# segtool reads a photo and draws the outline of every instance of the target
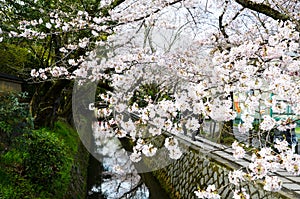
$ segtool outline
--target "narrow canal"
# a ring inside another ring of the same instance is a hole
[[[120,198],[125,199],[125,198],[132,199],[170,199],[160,185],[153,176],[151,172],[138,174],[132,165],[126,169],[130,168],[131,172],[126,171],[122,171],[120,168],[116,168],[116,161],[113,157],[109,156],[103,156],[95,157],[91,155],[89,163],[88,176],[87,199],[116,199]],[[117,159],[120,161],[120,158]]]

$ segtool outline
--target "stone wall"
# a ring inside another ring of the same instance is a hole
[[[78,142],[78,149],[77,153],[74,158],[74,161],[72,166],[71,175],[71,180],[67,191],[64,197],[65,198],[70,198],[77,199],[86,198],[87,194],[87,172],[90,154],[89,153],[81,142]]]
[[[210,145],[213,143],[205,143],[196,141],[189,143],[186,147],[186,151],[182,157],[168,166],[162,169],[154,171],[153,174],[157,179],[169,195],[171,199],[192,199],[197,198],[194,192],[197,188],[204,189],[210,184],[214,184],[217,188],[222,198],[232,198],[234,188],[233,185],[229,185],[228,174],[230,170],[241,168],[242,166],[236,162],[231,160],[232,155],[227,152],[231,149],[219,150],[216,146]],[[284,190],[277,193],[268,192],[263,190],[262,184],[258,183],[254,184],[253,182],[245,182],[242,186],[246,189],[249,194],[251,199],[258,199],[262,198],[266,199],[283,198],[298,198],[300,197],[293,192],[288,190]],[[147,162],[146,165],[152,166],[153,162]],[[192,143],[198,144],[196,146]],[[245,162],[243,159],[241,162]]]
[[[21,89],[21,85],[20,83],[12,82],[8,81],[0,80],[0,92],[5,92],[12,91],[19,92],[23,89]]]
[[[228,166],[214,160],[202,154],[198,154],[194,152],[189,152],[183,156],[180,160],[176,161],[172,164],[165,168],[160,170],[154,171],[153,174],[164,187],[169,194],[171,199],[172,198],[192,199],[196,198],[194,191],[196,191],[198,187],[204,190],[208,185],[213,184],[217,187],[222,198],[232,198],[232,192],[230,186],[226,186],[229,182],[227,178],[229,171],[233,169]],[[273,194],[269,192],[264,191],[260,185],[248,184],[244,184],[244,188],[251,192],[251,198],[287,198],[285,197],[280,197],[279,194]]]

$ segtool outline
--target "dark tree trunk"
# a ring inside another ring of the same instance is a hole
[[[72,82],[68,80],[59,80],[52,82],[45,82],[40,84],[36,86],[36,90],[31,100],[30,106],[30,110],[34,118],[34,123],[36,128],[47,126],[52,127],[55,121],[60,117],[65,118],[68,122],[72,121],[71,103],[72,93]]]
[[[229,145],[233,143],[235,139],[234,133],[233,130],[233,124],[234,120],[230,120],[230,121],[223,122],[225,123],[220,127],[221,129],[220,133],[219,142],[222,144]],[[229,99],[233,102],[233,92],[230,92],[230,96],[229,94],[228,98]],[[235,103],[231,103],[233,104]],[[233,107],[232,108],[233,110]]]

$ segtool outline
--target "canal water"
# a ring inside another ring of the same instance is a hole
[[[87,199],[116,199],[120,198],[125,199],[170,199],[157,181],[153,176],[151,172],[138,174],[130,160],[129,162],[126,156],[120,156],[115,154],[110,154],[112,150],[110,149],[115,147],[110,143],[108,149],[104,148],[106,147],[101,148],[101,155],[94,157],[96,155],[94,154],[90,156],[88,172],[88,176]],[[122,168],[119,167],[121,161],[122,165],[126,165],[126,167],[122,166]]]

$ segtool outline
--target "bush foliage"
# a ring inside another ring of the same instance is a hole
[[[30,131],[33,127],[33,120],[29,112],[28,104],[27,103],[23,103],[20,101],[26,99],[27,95],[26,93],[18,93],[20,94],[13,93],[9,93],[4,95],[0,95],[0,142],[1,142],[7,145],[11,145],[10,144],[14,138],[26,132]]]
[[[70,126],[65,123],[60,121],[55,123],[55,129],[49,129],[43,128],[25,133],[17,138],[13,143],[11,148],[7,151],[0,154],[0,198],[17,198],[28,198],[32,199],[39,198],[63,198],[67,190],[71,177],[71,170],[73,162],[73,158],[78,148],[73,146],[78,144],[78,140],[77,133]]]
[[[67,161],[66,156],[66,150],[63,141],[59,140],[56,134],[45,129],[41,129],[24,135],[24,152],[23,165],[25,169],[25,173],[26,177],[30,179],[34,183],[45,186],[53,185],[55,181],[62,178],[61,172],[64,168],[65,162]]]

